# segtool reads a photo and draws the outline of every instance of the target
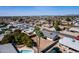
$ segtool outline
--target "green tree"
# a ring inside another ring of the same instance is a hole
[[[4,36],[4,37],[0,43],[3,44],[8,43],[12,43],[18,45],[25,45],[29,47],[33,47],[33,41],[27,34],[19,32],[17,30],[12,33]]]
[[[56,20],[55,22],[54,20],[54,28],[58,31],[62,30],[59,28],[60,22]]]
[[[69,24],[71,23],[68,23],[74,20],[70,18],[72,17],[68,17],[66,18],[67,24],[67,29],[68,31],[70,27],[73,26],[73,23]]]
[[[52,26],[54,26],[54,20],[52,20]]]
[[[47,17],[47,19],[46,19],[49,25],[50,28],[51,26],[51,17]]]
[[[14,36],[10,34],[7,34],[6,36],[5,34],[1,42],[0,43],[1,44],[12,43],[14,42]]]
[[[70,18],[66,18],[66,22],[67,20],[68,22],[72,20]]]

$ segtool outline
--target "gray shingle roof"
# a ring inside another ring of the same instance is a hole
[[[45,36],[53,40],[54,39],[58,36],[58,34],[54,32],[51,32],[47,30],[42,30],[42,31],[44,35]]]
[[[7,43],[9,44],[0,45],[0,53],[17,53],[16,49],[15,49],[11,43]]]

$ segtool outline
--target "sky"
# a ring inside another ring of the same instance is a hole
[[[0,6],[0,16],[34,16],[47,15],[79,15],[79,6]]]

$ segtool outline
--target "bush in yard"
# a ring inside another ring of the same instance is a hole
[[[26,34],[24,33],[19,32],[21,31],[16,30],[12,33],[4,36],[4,37],[0,43],[1,44],[12,43],[18,45],[25,45],[29,47],[33,47],[33,43],[34,44],[32,39]]]

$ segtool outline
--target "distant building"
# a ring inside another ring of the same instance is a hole
[[[74,32],[79,32],[79,27],[72,27],[68,30]]]
[[[73,21],[74,25],[75,26],[79,26],[79,18],[77,18]]]
[[[27,28],[22,30],[23,33],[28,33],[28,34],[33,32],[34,30],[34,28],[33,27],[29,27]]]
[[[74,26],[79,26],[79,23],[75,23]]]
[[[0,41],[3,39],[4,35],[2,33],[0,36]]]

